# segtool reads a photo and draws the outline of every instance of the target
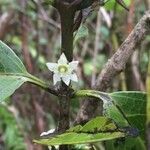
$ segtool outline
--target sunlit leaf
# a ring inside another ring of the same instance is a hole
[[[27,81],[27,78],[25,78],[21,76],[14,76],[0,75],[0,102],[2,101],[15,92],[16,89],[20,87],[23,83]]]
[[[45,139],[34,140],[35,143],[52,146],[53,145],[71,144],[79,144],[96,142],[105,141],[122,137],[126,136],[126,133],[118,131],[116,126],[109,118],[103,117],[96,117],[96,118],[90,121],[83,126],[79,125],[75,127],[73,127],[66,131],[66,133],[52,137]]]
[[[143,141],[145,136],[146,114],[146,93],[142,92],[132,91],[115,92],[109,94],[98,91],[86,90],[81,90],[76,93],[76,96],[82,97],[87,96],[103,99],[103,102],[107,100],[108,101],[113,101],[113,106],[112,104],[107,107],[105,115],[113,120],[120,128],[123,127],[130,135],[135,137],[135,136],[139,135],[139,137],[135,138],[132,139],[133,144],[131,145],[136,145],[136,147],[141,147],[145,148],[145,145]],[[127,140],[126,140],[121,144],[125,147],[132,141],[129,139]],[[115,146],[116,142],[117,141],[111,143]],[[120,145],[117,147],[121,149]],[[129,147],[132,149],[133,147],[134,146]],[[137,145],[138,142],[138,146]]]
[[[110,11],[110,10],[114,10],[115,7],[118,12],[125,10],[122,6],[117,3],[116,0],[110,0],[109,2],[104,5],[106,9]],[[131,1],[132,0],[125,0],[123,1],[126,6],[128,7],[130,5]]]
[[[24,82],[28,81],[33,83],[43,88],[47,86],[47,84],[37,78],[33,76],[28,73],[25,67],[21,61],[13,51],[5,44],[1,41],[0,42],[0,102],[1,102],[15,92],[15,90],[19,88]]]
[[[80,90],[76,92],[75,95],[79,97],[83,97],[86,96],[98,98],[98,99],[103,101],[103,114],[107,117],[112,119],[118,126],[118,127],[125,128],[123,127],[128,127],[129,125],[127,120],[123,113],[122,114],[121,108],[116,105],[113,100],[111,96],[107,93],[102,92],[98,91],[90,90]]]
[[[112,149],[118,150],[122,150],[122,149],[126,150],[130,150],[134,149],[139,150],[146,150],[145,142],[144,141],[145,137],[146,113],[146,93],[138,92],[117,92],[115,93],[110,94],[112,98],[119,107],[120,107],[127,118],[131,126],[137,128],[139,131],[139,136],[136,138],[128,138],[123,141],[119,144],[120,143],[116,144],[118,142],[115,140],[107,142],[107,150],[114,150]]]
[[[146,118],[146,93],[142,92],[134,92],[136,91],[131,92],[127,91],[128,92],[119,92],[111,93],[110,95],[114,101],[116,105],[118,105],[121,109],[124,114],[127,118],[131,126],[135,127],[139,129],[142,136],[143,135],[144,137]]]

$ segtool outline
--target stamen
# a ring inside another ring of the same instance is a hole
[[[58,67],[58,71],[61,73],[66,73],[68,70],[68,66],[66,65],[61,65]]]

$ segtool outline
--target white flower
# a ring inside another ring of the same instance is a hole
[[[43,132],[39,135],[42,137],[42,136],[46,136],[55,132],[55,129],[51,129],[45,132]]]
[[[46,64],[49,70],[53,72],[54,73],[53,78],[54,85],[58,82],[62,80],[66,85],[69,85],[71,80],[75,82],[79,81],[78,80],[76,73],[73,71],[77,68],[78,62],[79,61],[73,61],[68,63],[68,61],[64,53],[62,53],[58,61],[58,63],[48,63]]]

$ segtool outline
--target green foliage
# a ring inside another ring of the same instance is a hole
[[[117,106],[114,102],[111,96],[111,95],[108,94],[103,92],[91,90],[82,90],[80,91],[79,91],[75,94],[78,96],[91,96],[99,99],[103,101],[103,109],[104,115],[108,116],[107,117],[112,119],[118,126],[119,127],[128,127],[129,125],[127,120],[123,114],[120,107],[117,107]]]
[[[126,91],[128,92],[122,91],[124,92],[119,92],[111,93],[110,95],[117,106],[119,106],[131,125],[132,126],[138,128],[140,131],[140,136],[141,134],[144,138],[145,133],[146,115],[146,93],[131,91],[133,92]]]
[[[113,139],[123,137],[125,136],[125,133],[118,130],[116,125],[108,118],[104,117],[96,117],[96,118],[90,121],[83,126],[80,125],[73,127],[66,131],[66,133],[52,137],[48,139],[46,139],[34,140],[34,142],[45,145],[49,145],[50,146],[54,145],[69,144],[77,144],[88,143],[104,141]]]
[[[145,149],[144,137],[145,135],[146,115],[146,93],[142,92],[129,91],[117,92],[111,93],[109,94],[97,91],[85,90],[81,90],[76,93],[76,96],[80,97],[85,96],[89,96],[102,99],[104,103],[106,103],[103,107],[104,107],[105,113],[106,116],[114,121],[118,127],[129,133],[130,135],[134,136],[138,135],[138,129],[139,131],[139,137],[137,138],[130,138],[124,141],[123,144],[121,144],[123,145],[118,144],[118,149],[122,149],[122,145],[124,146],[125,147],[130,147],[131,150],[136,144],[136,147],[142,147],[142,149]],[[115,146],[116,141],[112,142],[111,140],[108,145],[110,145],[110,143]],[[129,146],[129,142],[130,144],[132,140],[132,144],[133,145]],[[131,128],[126,128],[126,127],[130,127]]]
[[[106,103],[104,107],[105,111],[105,115],[109,118],[102,117],[98,117],[90,121],[83,126],[79,125],[71,128],[63,134],[47,139],[35,140],[34,142],[41,144],[48,145],[74,144],[78,144],[96,142],[109,140],[114,139],[119,137],[123,137],[129,135],[133,136],[137,136],[138,132],[136,128],[140,131],[140,136],[136,138],[128,138],[123,144],[118,146],[118,150],[122,148],[122,145],[127,148],[131,149],[135,146],[139,147],[140,148],[145,149],[145,146],[143,141],[146,121],[146,94],[141,92],[117,92],[109,94],[93,91],[84,90],[79,92],[75,95],[82,96],[90,96],[100,98],[104,101],[103,102],[107,101],[108,102],[107,106]],[[116,145],[111,141],[110,141],[107,148],[109,149],[109,145]],[[110,120],[112,119],[115,123],[115,124]],[[131,144],[129,146],[129,143],[133,143]],[[113,101],[113,103],[110,102]],[[130,128],[125,128],[128,127]]]
[[[107,4],[106,2],[105,8],[108,10],[114,10],[115,9],[119,12],[123,10],[124,10],[124,8],[118,4],[117,4],[116,0],[110,0]],[[123,1],[127,7],[130,5],[131,1],[132,0],[125,0]]]
[[[19,88],[24,82],[28,81],[39,86],[43,88],[47,88],[48,86],[46,83],[33,76],[28,73],[25,67],[21,61],[13,51],[6,45],[2,42],[0,41],[0,77],[0,91],[1,93],[0,98],[0,102],[1,102],[15,92],[15,90]]]
[[[117,141],[111,141],[107,142],[106,147],[107,150],[113,150],[111,149],[120,150],[130,150],[134,149],[139,150],[146,150],[146,147],[144,141],[145,137],[146,113],[146,93],[138,92],[116,92],[111,94],[110,94],[116,105],[119,106],[126,117],[129,123],[132,127],[138,128],[139,132],[139,137],[135,138],[129,138],[123,139],[125,140],[120,143],[116,144]]]
[[[3,137],[4,145],[7,150],[24,150],[26,149],[26,145],[24,143],[24,139],[22,134],[20,130],[19,131],[19,127],[14,117],[10,111],[8,111],[7,107],[6,107],[2,105],[0,105],[0,130],[1,128],[0,132],[2,133]]]
[[[27,81],[27,78],[24,76],[28,73],[27,72],[24,66],[20,60],[10,48],[4,44],[5,43],[0,42],[0,54],[1,52],[0,59],[0,90],[1,94],[0,97],[0,101],[2,101],[9,96],[19,87],[25,82]]]
[[[124,127],[129,125],[137,128],[141,131],[141,135],[144,135],[144,132],[146,120],[146,93],[140,92],[130,91],[116,92],[109,94],[103,92],[91,90],[80,90],[75,93],[75,97],[84,97],[86,96],[98,98],[102,100],[104,104],[103,105],[104,111],[106,116],[114,120],[119,127]]]
[[[134,138],[129,137],[127,138],[126,138],[121,141],[122,140],[118,141],[120,140],[107,141],[106,144],[106,150],[146,150],[146,147],[144,141],[142,141],[140,137]]]
[[[19,88],[23,83],[27,81],[26,78],[22,77],[15,76],[5,75],[0,75],[0,94],[1,92],[0,97],[0,102],[1,102],[15,92],[15,90]]]
[[[106,150],[146,150],[144,140],[145,142],[146,106],[146,94],[138,92],[119,92],[115,93],[107,94],[107,97],[103,97],[103,100],[109,100],[114,102],[104,107],[106,117],[98,117],[90,121],[83,126],[79,125],[71,128],[66,133],[52,137],[49,139],[45,139],[35,142],[42,144],[50,145],[61,144],[66,144],[87,143],[101,141],[105,141]],[[21,11],[26,17],[27,15],[31,26],[26,25],[32,31],[28,38],[29,42],[29,51],[31,55],[38,63],[35,63],[39,71],[41,68],[39,64],[45,65],[46,59],[54,58],[59,54],[58,49],[60,50],[58,39],[54,42],[53,37],[58,37],[57,29],[55,31],[55,26],[48,22],[42,21],[43,18],[39,20],[40,15],[37,12],[37,6],[34,1],[28,1],[27,8],[23,10],[16,0],[6,0],[0,2],[1,7],[1,13],[12,8],[15,9],[17,16]],[[43,88],[48,88],[48,84],[29,74],[21,61],[11,49],[0,41],[0,102],[1,102],[15,92],[23,83],[28,81]],[[101,39],[99,43],[99,47],[100,51],[96,59],[97,63],[95,67],[98,74],[106,61],[106,57],[112,55],[112,48],[117,47],[122,41],[123,35],[122,30],[123,28],[127,29],[127,25],[123,27],[123,24],[119,23],[122,19],[124,23],[123,13],[124,9],[115,2],[115,0],[109,0],[105,7],[107,10],[112,12],[113,28],[109,29],[103,25],[103,21],[100,29],[101,33]],[[21,150],[25,149],[24,142],[16,121],[10,112],[5,108],[7,107],[0,106],[0,132],[4,135],[3,138],[7,149]],[[93,36],[96,19],[94,14],[89,20],[92,22],[87,24],[92,31],[88,40],[89,44],[87,52],[83,60],[80,55],[82,44],[79,43],[76,48],[80,50],[78,54],[75,53],[83,62],[84,69],[85,75],[91,75],[93,70],[93,66],[91,62],[94,46],[93,41],[95,37]],[[15,26],[14,31],[9,33],[9,39],[7,35],[5,40],[17,45],[20,48],[22,41],[20,37],[20,30],[17,18],[20,18],[15,16],[14,18]],[[142,80],[145,81],[144,77],[146,73],[149,60],[148,53],[142,51],[142,60],[139,65],[142,75]],[[41,3],[48,5],[43,7],[47,16],[52,18],[52,22],[53,24],[53,20],[57,22],[58,19],[53,11],[50,9],[49,4],[53,4],[53,0],[46,0]],[[74,39],[74,45],[82,38],[88,37],[88,30],[86,26],[81,26],[78,31]],[[135,11],[135,20],[140,17],[145,10],[144,4],[137,2],[138,7]],[[93,4],[93,0],[83,0],[77,9],[85,9]],[[147,123],[150,123],[149,111],[150,113],[150,104],[149,106],[150,95],[147,94],[148,105],[147,108]],[[135,138],[126,136],[127,132],[134,135],[136,131],[135,128],[139,129],[140,136]],[[113,32],[116,37],[117,46],[110,42],[109,41]],[[149,70],[148,68],[147,79],[147,92],[149,93],[150,85]],[[148,38],[141,47],[146,50],[150,47],[144,44],[149,42]],[[124,127],[129,125],[133,130],[128,131],[121,127]],[[125,4],[129,6],[132,0],[124,0]],[[100,98],[99,93],[93,93],[92,96]],[[117,137],[126,137],[121,140]],[[49,53],[51,56],[43,56]],[[46,49],[51,49],[48,53]],[[124,15],[128,18],[131,16]],[[49,7],[49,9],[45,9],[45,7]],[[120,88],[117,86],[115,90]],[[33,122],[28,126],[32,126]],[[138,17],[137,13],[141,14]],[[117,26],[114,26],[116,21]],[[39,37],[39,40],[34,38]],[[119,15],[121,11],[122,15]],[[91,92],[88,96],[90,96]],[[117,127],[119,127],[119,131]]]
[[[0,54],[1,52],[0,59],[0,71],[4,73],[18,73],[27,74],[27,72],[24,66],[21,61],[10,48],[1,41],[0,42]]]

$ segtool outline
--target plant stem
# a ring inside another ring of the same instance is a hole
[[[61,52],[63,52],[66,56],[69,62],[72,61],[73,55],[73,26],[74,22],[75,10],[72,9],[74,8],[68,8],[68,5],[60,5],[59,10],[61,22]]]
[[[56,96],[58,96],[58,94],[57,90],[54,89],[54,87],[52,87],[45,82],[34,76],[30,74],[27,75],[29,76],[26,76],[28,80],[28,82],[32,82],[30,83],[37,85],[46,91]]]
[[[103,96],[107,97],[105,96],[109,95],[107,93],[94,90],[80,90],[76,92],[75,92],[73,96],[72,97],[72,98],[79,97],[79,98],[82,97],[87,97],[100,98]]]
[[[69,3],[61,2],[57,5],[57,8],[60,14],[61,24],[61,52],[65,54],[69,62],[72,61],[73,55],[73,27],[74,21],[75,11],[73,8],[69,8]],[[71,93],[70,88],[63,83],[62,84],[60,87],[60,91],[61,95],[65,95],[59,97],[60,111],[59,121],[58,126],[58,132],[64,132],[69,128],[70,116],[70,91]],[[69,150],[69,146],[65,145],[63,145],[58,149],[63,150]]]

